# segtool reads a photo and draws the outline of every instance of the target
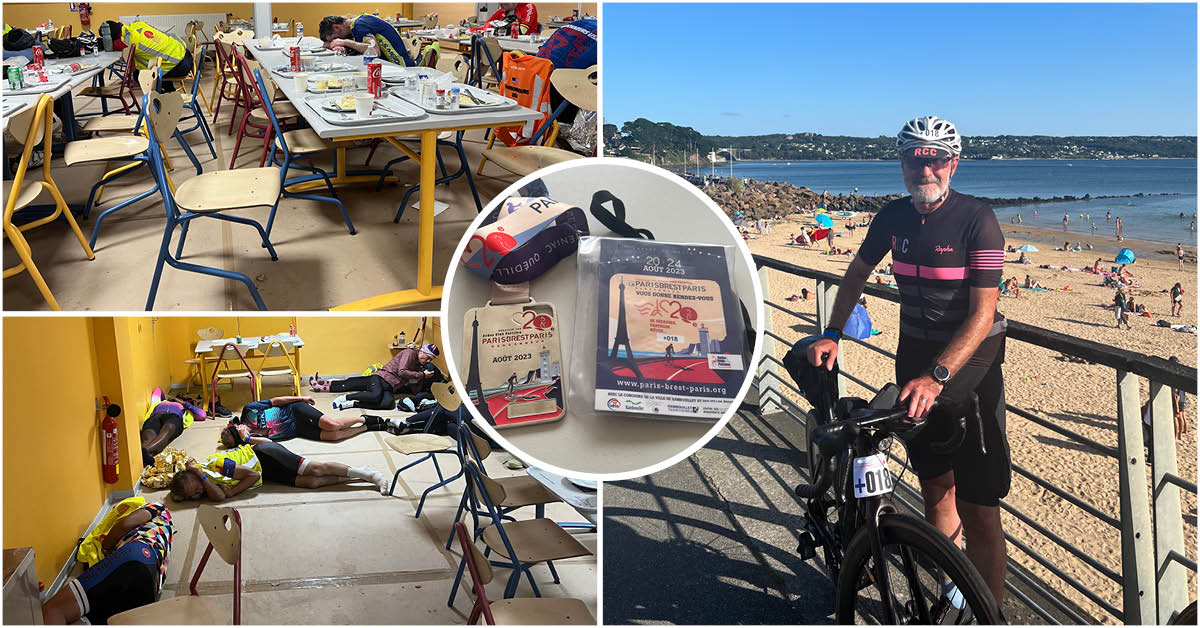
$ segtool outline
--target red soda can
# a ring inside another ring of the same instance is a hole
[[[382,63],[377,60],[367,65],[367,89],[374,97],[378,98],[382,97]]]
[[[43,70],[38,70],[37,74],[39,82],[44,83],[50,82],[47,73]]]
[[[299,46],[292,46],[289,50],[290,70],[293,72],[300,72],[302,68],[301,63]]]
[[[44,55],[42,47],[39,45],[33,47],[33,65],[39,70],[44,68]]]

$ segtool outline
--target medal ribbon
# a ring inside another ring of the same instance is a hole
[[[505,201],[486,218],[482,226],[471,237],[460,261],[474,273],[495,283],[508,285],[528,282],[545,273],[557,263],[577,251],[579,237],[589,234],[586,216],[582,209],[543,197],[514,197]]]

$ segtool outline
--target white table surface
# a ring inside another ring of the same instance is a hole
[[[391,123],[377,123],[353,126],[342,126],[330,124],[303,101],[308,92],[298,92],[293,81],[274,74],[270,69],[286,63],[285,55],[278,51],[259,51],[253,46],[247,46],[285,95],[297,108],[319,137],[331,139],[369,135],[376,136],[391,136],[409,134],[428,129],[451,129],[480,126],[508,126],[538,119],[543,115],[531,109],[519,107],[502,111],[450,115],[430,114],[415,120]]]
[[[216,340],[200,340],[193,351],[197,354],[207,354],[215,348],[220,348],[226,343],[235,343],[244,354],[249,351],[257,349],[260,345],[266,346],[273,340],[278,340],[284,343],[289,343],[298,348],[305,346],[300,336],[291,336],[286,333],[281,333],[262,337],[243,337],[241,343],[236,343],[236,337]]]
[[[496,430],[497,434],[519,450],[518,457],[537,465],[550,465],[572,472],[595,474],[629,473],[669,459],[688,448],[712,429],[714,423],[618,416],[578,406],[567,379],[567,415],[558,421]],[[701,205],[689,189],[635,167],[608,161],[583,167],[574,167],[555,172],[543,178],[552,198],[584,208],[592,236],[614,236],[588,212],[593,192],[609,189],[626,204],[628,224],[651,230],[660,242],[734,244],[728,222]],[[459,390],[465,390],[466,366],[463,360],[464,318],[468,309],[483,305],[490,297],[490,283],[466,269],[455,259],[452,263],[453,280],[443,296],[447,311],[443,323],[443,348],[455,358]],[[590,359],[586,350],[575,356],[573,347],[578,268],[577,257],[572,255],[532,282],[529,293],[536,301],[553,303],[560,322],[562,359],[569,373],[574,359]],[[746,307],[753,322],[763,306],[755,299],[752,264],[741,254],[734,254],[733,289]],[[484,215],[492,208],[485,205]]]
[[[24,95],[7,95],[3,96],[3,102],[6,106],[14,102],[17,106],[13,109],[2,115],[3,129],[7,129],[8,123],[11,118],[25,111],[35,105],[41,94],[28,94]]]
[[[518,50],[532,54],[536,54],[545,41],[532,42],[525,40],[520,40],[509,37],[496,37],[497,40],[503,50]]]
[[[596,523],[597,519],[599,492],[595,490],[587,490],[571,482],[568,478],[537,467],[528,467],[527,473],[573,508],[591,523]]]
[[[424,25],[422,21],[412,20],[401,20],[387,19],[386,22],[390,25],[397,28],[410,28]]]

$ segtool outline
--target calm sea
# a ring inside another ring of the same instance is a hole
[[[996,213],[1002,223],[1009,223],[1019,211],[1024,225],[1061,229],[1063,213],[1070,213],[1069,233],[1088,235],[1094,222],[1097,235],[1113,235],[1114,223],[1105,221],[1106,210],[1123,219],[1125,237],[1171,243],[1182,241],[1195,245],[1196,233],[1187,231],[1197,209],[1197,161],[1193,160],[1135,160],[1117,161],[1095,160],[1011,160],[961,161],[951,186],[962,193],[991,197],[1031,197],[1123,195],[1143,193],[1144,197],[1041,204],[998,209]],[[734,176],[761,180],[780,181],[834,194],[850,193],[857,189],[861,195],[905,193],[898,162],[861,161],[736,162],[733,169]],[[728,175],[729,167],[716,167],[717,175]]]

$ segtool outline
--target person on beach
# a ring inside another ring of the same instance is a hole
[[[1178,266],[1178,270],[1182,271],[1183,267],[1184,253],[1182,248],[1181,243],[1177,243],[1176,249],[1176,253]]]
[[[904,183],[910,194],[881,208],[841,281],[824,337],[810,346],[807,357],[812,364],[832,369],[842,331],[873,269],[890,251],[901,299],[900,336],[896,356],[896,381],[902,385],[900,401],[907,405],[909,416],[923,420],[937,397],[960,402],[976,392],[982,412],[986,454],[969,444],[947,454],[934,450],[931,444],[948,438],[943,425],[931,425],[908,443],[908,452],[921,485],[926,518],[956,544],[968,537],[966,553],[1000,603],[1004,600],[1007,553],[998,501],[1010,492],[1011,468],[1005,431],[1003,364],[1006,320],[997,310],[1006,241],[991,206],[949,188],[958,165],[963,143],[954,124],[930,115],[908,121],[898,135],[897,144]]]
[[[1171,388],[1170,392],[1171,396],[1174,434],[1176,440],[1181,440],[1188,430],[1185,411],[1188,401],[1186,392],[1180,389]],[[1153,418],[1151,412],[1151,403],[1148,399],[1141,407],[1143,422],[1144,445],[1148,450],[1152,450],[1153,436]],[[1178,356],[1170,356],[1169,361],[1173,363],[1179,363]]]
[[[1121,218],[1117,217],[1115,221],[1115,233],[1117,241],[1122,241],[1123,239],[1122,232],[1123,222]]]
[[[1101,274],[1102,270],[1101,269],[1102,262],[1102,258],[1097,258],[1092,267],[1092,272],[1096,274]]]
[[[1106,222],[1112,221],[1111,220],[1112,216],[1111,211],[1106,211]]]
[[[1024,284],[1024,288],[1029,289],[1047,289],[1041,284],[1036,280],[1031,279],[1030,275],[1026,274]]]
[[[1063,218],[1062,222],[1064,231],[1068,229],[1069,219],[1069,214],[1065,212]]]
[[[1181,282],[1176,282],[1170,290],[1171,306],[1171,316],[1180,316],[1183,308],[1183,297],[1184,291],[1181,286]]]
[[[1001,291],[1005,294],[1012,296],[1015,298],[1019,298],[1020,291],[1016,277],[1010,277],[1004,281],[1001,287]]]
[[[1128,321],[1128,313],[1126,308],[1127,304],[1127,299],[1124,288],[1118,288],[1113,299],[1114,314],[1116,319],[1116,326],[1119,330],[1123,322],[1127,329],[1130,329],[1131,327]]]

